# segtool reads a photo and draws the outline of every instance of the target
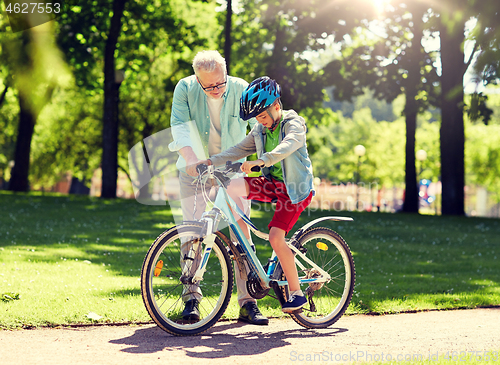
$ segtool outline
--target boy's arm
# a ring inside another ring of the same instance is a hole
[[[250,155],[256,152],[255,141],[251,131],[241,142],[234,146],[216,155],[210,157],[211,162],[216,166],[224,164],[226,161],[230,161],[234,162]]]
[[[290,121],[285,124],[285,137],[278,145],[278,146],[271,151],[265,153],[259,158],[264,162],[266,167],[271,166],[284,159],[304,145],[306,140],[306,128],[304,124],[298,122]]]

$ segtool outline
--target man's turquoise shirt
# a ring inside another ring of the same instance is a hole
[[[171,126],[174,141],[169,146],[170,150],[177,151],[186,146],[191,146],[200,160],[208,158],[208,149],[210,126],[210,117],[207,102],[207,96],[197,81],[196,76],[192,75],[179,81],[174,91],[171,116]],[[221,136],[221,150],[223,151],[237,144],[246,136],[247,126],[253,127],[256,122],[255,118],[245,121],[239,117],[241,95],[248,84],[245,80],[227,75],[227,86],[223,96],[224,102],[220,114]],[[195,126],[199,135],[199,142],[193,137],[193,132],[189,127]],[[177,166],[181,168],[186,164],[180,156]]]

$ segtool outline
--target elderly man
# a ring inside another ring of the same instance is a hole
[[[185,166],[185,171],[180,171],[179,176],[181,188],[181,203],[184,220],[199,219],[205,208],[205,202],[201,199],[196,199],[196,211],[194,211],[194,194],[193,177],[197,175],[196,166],[200,160],[219,153],[239,143],[246,135],[247,126],[253,127],[256,122],[254,118],[248,121],[239,118],[240,98],[248,83],[240,78],[228,76],[226,72],[226,64],[224,58],[216,51],[202,51],[197,54],[193,61],[193,67],[195,74],[180,80],[174,91],[171,119],[172,132],[174,141],[170,146],[172,150],[177,150],[180,155],[178,166]],[[247,290],[245,281],[240,278],[239,270],[235,267],[238,302],[241,308],[239,319],[253,324],[264,325],[268,324],[268,319],[261,314],[254,298],[250,296]],[[191,285],[183,292],[183,300],[186,305],[182,315],[185,320],[198,320],[200,316],[198,306],[202,298],[201,289],[196,285]],[[184,130],[190,121],[195,122],[200,138],[204,156],[199,158]],[[181,247],[182,257],[189,247]],[[231,239],[235,241],[231,232]]]

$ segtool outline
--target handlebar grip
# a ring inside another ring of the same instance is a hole
[[[201,175],[202,174],[207,170],[208,166],[209,165],[204,164],[200,164],[196,166],[197,173]]]
[[[251,168],[251,171],[256,172],[260,172],[261,170],[261,166],[256,166],[258,165],[254,166]]]
[[[233,172],[240,172],[240,168],[242,164],[242,163],[239,162],[233,163],[231,161],[227,161],[226,164],[226,169]]]

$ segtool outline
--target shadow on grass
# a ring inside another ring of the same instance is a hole
[[[7,208],[7,214],[0,216],[0,225],[6,229],[0,232],[0,246],[7,250],[16,250],[21,256],[20,260],[41,263],[55,264],[64,261],[89,261],[93,264],[102,266],[120,276],[138,277],[145,256],[150,246],[161,233],[175,225],[174,220],[168,206],[148,206],[142,205],[133,200],[118,199],[114,200],[103,200],[79,196],[16,194],[0,192],[0,205]],[[263,246],[259,253],[264,262],[273,250],[268,246]]]
[[[150,327],[137,330],[133,335],[122,339],[113,340],[109,343],[129,345],[129,347],[120,351],[137,354],[150,354],[160,352],[166,349],[183,350],[186,355],[193,358],[206,359],[222,359],[234,356],[262,354],[274,349],[291,345],[287,339],[298,338],[302,340],[309,337],[320,338],[332,338],[341,333],[348,331],[344,328],[331,328],[319,330],[312,330],[301,328],[290,330],[273,332],[266,329],[266,332],[254,330],[255,326],[250,326],[241,322],[222,322],[198,336],[188,337],[179,337],[168,334],[158,327]],[[245,327],[249,330],[236,334],[228,334],[223,332]]]
[[[1,193],[0,198],[0,205],[7,208],[7,214],[0,215],[0,225],[4,228],[0,233],[0,246],[7,250],[19,250],[23,260],[53,264],[66,260],[88,260],[94,264],[103,265],[117,274],[127,276],[138,276],[136,269],[140,270],[145,255],[150,245],[159,234],[174,223],[168,207],[145,207],[132,200],[101,200],[77,196],[40,196],[28,194],[11,194]]]
[[[353,216],[354,222],[325,221],[320,224],[337,231],[347,242],[353,253],[357,276],[353,304],[365,311],[371,311],[385,301],[405,302],[411,300],[408,311],[425,296],[429,297],[428,302],[436,306],[474,307],[480,305],[500,304],[500,272],[498,268],[500,219],[422,216],[414,214],[400,214],[323,211],[304,211],[293,230],[312,220],[324,216]],[[133,200],[106,200],[77,196],[0,193],[0,203],[5,213],[0,216],[0,247],[7,251],[17,250],[20,256],[17,260],[54,264],[63,260],[86,260],[101,266],[120,276],[139,277],[143,260],[150,245],[159,234],[175,224],[168,206],[144,206]],[[272,213],[270,205],[253,205],[252,219],[258,228],[265,232]],[[269,244],[255,238],[259,257],[264,264],[271,251]]]

